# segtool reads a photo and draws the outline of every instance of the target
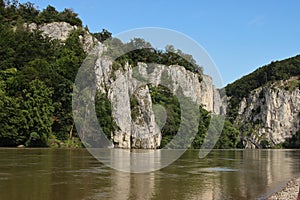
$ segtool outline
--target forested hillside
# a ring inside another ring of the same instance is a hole
[[[250,94],[250,92],[257,88],[258,88],[267,84],[270,84],[276,81],[281,80],[286,80],[293,76],[300,76],[300,55],[297,56],[280,61],[271,62],[270,64],[259,68],[253,72],[237,80],[233,83],[226,86],[226,93],[230,98],[228,111],[230,116],[232,120],[236,117],[237,113],[238,105],[243,98]]]
[[[40,12],[30,3],[20,4],[16,1],[0,1],[0,92],[0,119],[1,123],[0,134],[0,146],[16,146],[21,144],[28,146],[49,146],[48,138],[52,142],[56,143],[56,138],[60,140],[66,140],[71,137],[73,122],[71,108],[71,96],[73,84],[77,71],[86,55],[82,48],[78,37],[80,30],[72,32],[70,36],[63,44],[59,41],[43,36],[39,30],[29,31],[24,27],[24,23],[34,22],[38,24],[56,21],[65,21],[77,26],[81,26],[81,21],[72,10],[66,9],[61,12],[56,11],[54,7],[49,6],[44,10]]]
[[[265,66],[261,67],[231,84],[226,86],[226,91],[229,98],[228,105],[228,117],[233,124],[240,130],[240,138],[244,141],[241,147],[254,148],[268,148],[272,147],[281,148],[300,148],[300,138],[299,119],[300,113],[299,109],[300,69],[300,55],[280,61],[272,62]]]

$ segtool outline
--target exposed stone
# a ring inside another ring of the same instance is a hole
[[[112,103],[112,114],[119,129],[112,134],[112,139],[115,147],[122,148],[149,148],[154,149],[160,147],[161,135],[159,127],[155,122],[155,117],[149,89],[147,85],[149,83],[155,86],[162,85],[168,88],[176,95],[180,92],[186,97],[190,98],[191,100],[199,105],[203,105],[207,110],[217,114],[225,111],[219,92],[213,86],[212,80],[209,76],[203,75],[201,81],[200,75],[186,70],[184,67],[175,65],[171,66],[159,65],[140,63],[133,68],[127,64],[122,70],[112,71],[112,62],[108,59],[101,57],[96,61],[96,73],[98,88],[101,92],[107,93],[108,97]],[[138,102],[137,108],[138,114],[135,119],[131,119],[130,98],[134,95]]]
[[[155,122],[155,116],[152,107],[152,102],[148,86],[146,85],[142,86],[135,91],[135,94],[133,94],[138,101],[138,104],[135,109],[139,110],[138,111],[136,118],[137,119],[133,119],[131,135],[132,139],[131,141],[132,145],[132,147],[136,148],[140,148],[153,149],[157,148],[160,146],[161,138],[161,134],[160,130],[158,126]]]
[[[70,25],[69,23],[65,22],[53,22],[51,23],[47,23],[40,25],[34,24],[36,23],[31,23],[29,24],[25,23],[24,26],[26,28],[30,31],[38,30],[42,31],[42,35],[50,37],[52,39],[56,39],[65,42],[71,33],[71,32],[75,30],[81,29],[83,30],[83,34],[79,36],[80,41],[83,45],[84,52],[88,52],[92,50],[96,45],[100,45],[100,42],[95,39],[89,32],[80,27]]]
[[[185,97],[189,98],[194,102],[215,114],[225,113],[226,107],[223,106],[223,100],[218,90],[214,88],[211,77],[206,75],[202,75],[188,71],[184,67],[176,65],[170,66],[139,63],[137,67],[133,68],[127,64],[120,70],[112,71],[112,61],[102,56],[102,52],[106,47],[99,42],[90,34],[85,29],[79,37],[85,51],[88,52],[93,49],[94,53],[98,58],[95,63],[95,67],[97,80],[97,89],[108,96],[112,104],[112,115],[118,128],[111,136],[114,146],[120,148],[146,148],[154,149],[160,147],[161,137],[160,129],[156,123],[149,89],[147,84],[150,83],[157,87],[160,84],[167,87],[176,95],[181,92]],[[73,30],[79,29],[79,27],[71,25],[65,22],[55,22],[37,26],[36,24],[24,24],[28,29],[32,31],[36,29],[41,30],[42,34],[51,38],[60,40],[64,42]],[[135,120],[131,119],[130,99],[133,94],[138,98],[138,104],[139,114]]]
[[[300,178],[293,178],[292,180],[288,181],[284,187],[279,191],[278,191],[266,199],[270,200],[300,200],[300,191],[299,193],[300,187]]]
[[[131,135],[131,119],[130,100],[130,96],[128,90],[129,90],[128,85],[129,87],[127,76],[123,74],[119,73],[118,75],[118,79],[114,82],[113,82],[109,91],[108,96],[110,98],[112,105],[112,114],[117,125],[118,125],[118,129],[112,136],[113,142],[115,146],[115,147],[124,148],[131,148],[131,143],[130,139]]]
[[[260,142],[263,140],[269,141],[271,145],[275,145],[284,142],[287,138],[291,138],[299,129],[300,125],[300,92],[299,88],[294,88],[293,90],[285,89],[282,85],[282,80],[269,86],[261,87],[255,90],[246,98],[241,101],[238,112],[237,123],[243,126],[247,130],[246,126],[252,128],[252,134],[248,138],[250,142],[245,146],[248,148],[259,147]]]
[[[42,34],[54,39],[59,39],[57,40],[65,41],[68,37],[70,35],[71,31],[78,29],[78,27],[76,26],[72,26],[68,23],[64,22],[51,22],[53,23],[48,23],[38,26],[38,29],[43,32]]]

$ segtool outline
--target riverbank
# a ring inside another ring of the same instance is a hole
[[[298,195],[299,191],[300,177],[299,177],[291,180],[286,183],[286,186],[279,191],[271,195],[268,199],[269,200],[297,200]]]

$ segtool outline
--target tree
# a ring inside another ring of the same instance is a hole
[[[27,22],[35,22],[35,20],[37,17],[39,13],[39,11],[35,8],[33,3],[27,2],[28,3],[20,4],[19,3],[18,11],[23,20]]]
[[[172,45],[166,45],[165,49],[167,53],[168,52],[171,52],[175,53],[175,47]]]
[[[128,48],[132,50],[137,49],[152,48],[152,45],[148,42],[141,38],[133,38],[135,39],[131,39],[129,43],[127,44]]]
[[[96,33],[93,34],[94,37],[102,43],[106,40],[112,37],[112,33],[111,33],[105,29],[102,29],[102,32]]]
[[[202,145],[207,134],[208,127],[211,119],[210,114],[210,113],[200,106],[199,109],[199,119],[198,132],[194,139],[192,143],[191,148],[198,149],[200,149]]]
[[[23,95],[23,102],[22,109],[26,111],[27,126],[24,131],[26,131],[28,140],[26,142],[26,146],[47,146],[47,140],[51,133],[51,125],[52,125],[54,106],[53,108],[51,97],[53,93],[52,89],[47,87],[42,81],[37,79],[30,82],[28,89],[25,89],[22,91]]]
[[[21,107],[20,103],[22,102],[21,99],[8,96],[6,93],[6,85],[5,83],[2,79],[0,82],[0,119],[1,123],[0,136],[0,146],[16,146],[20,144],[24,144],[26,140],[26,133],[22,131],[21,127],[27,127],[26,123],[27,121],[23,114],[25,114]]]
[[[82,21],[78,18],[78,14],[76,13],[71,9],[64,9],[63,11],[58,14],[58,17],[59,21],[66,22],[72,25],[76,25],[77,26],[82,27]]]
[[[59,13],[53,6],[49,5],[48,4],[47,8],[42,11],[39,15],[37,21],[38,19],[38,23],[45,23],[54,22],[59,20]]]
[[[284,148],[290,148],[294,149],[298,148],[299,150],[300,146],[300,128],[292,137],[287,139],[282,145]]]
[[[236,148],[239,141],[240,132],[234,127],[230,121],[226,120],[225,120],[223,129],[219,139],[215,146],[216,149],[223,149]]]
[[[97,115],[98,121],[103,131],[109,140],[111,137],[111,135],[117,128],[116,122],[114,120],[112,116],[112,109],[111,104],[109,100],[106,96],[107,95],[103,94],[99,91],[96,92],[95,103],[95,110]]]

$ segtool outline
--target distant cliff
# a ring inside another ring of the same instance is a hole
[[[296,134],[300,126],[300,91],[298,87],[289,86],[289,85],[300,84],[299,77],[294,77],[288,80],[276,82],[268,86],[258,88],[241,101],[239,108],[238,115],[236,119],[236,124],[245,135],[242,136],[246,148],[251,148],[270,147],[284,142],[289,138]]]
[[[295,135],[299,134],[300,122],[300,83],[299,76],[300,67],[299,56],[298,56],[282,61],[273,62],[269,65],[263,67],[233,83],[227,86],[227,93],[229,97],[229,116],[236,126],[240,131],[240,137],[245,148],[266,148],[285,145],[289,146],[290,142],[295,143],[298,137]]]

